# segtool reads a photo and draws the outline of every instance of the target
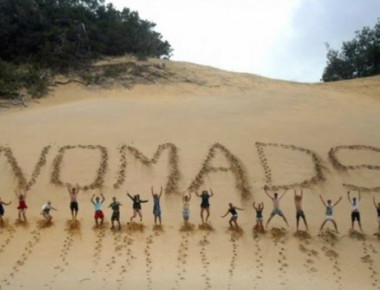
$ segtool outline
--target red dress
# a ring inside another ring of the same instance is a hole
[[[20,200],[19,201],[19,206],[16,208],[20,210],[26,209],[28,208],[24,199]]]

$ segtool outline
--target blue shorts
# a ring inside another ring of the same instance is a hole
[[[159,209],[154,209],[153,212],[154,216],[157,217],[161,218],[161,210]]]

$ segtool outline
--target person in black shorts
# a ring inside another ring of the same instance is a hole
[[[70,208],[73,220],[76,220],[77,215],[79,208],[77,198],[79,191],[79,185],[76,185],[76,187],[72,187],[69,183],[67,186],[67,187],[70,197]]]
[[[111,229],[114,229],[114,222],[117,221],[118,223],[118,227],[119,231],[121,229],[120,218],[120,206],[122,205],[121,203],[117,201],[116,197],[113,197],[113,201],[109,206],[112,210],[113,211],[111,217],[111,222],[112,224]]]
[[[11,201],[7,203],[1,200],[1,197],[0,200],[0,225],[3,225],[3,216],[5,212],[4,207],[4,205],[10,205],[11,203]]]
[[[138,214],[140,218],[140,222],[142,221],[141,204],[141,203],[145,203],[149,201],[147,200],[141,200],[139,194],[133,196],[133,198],[128,192],[127,195],[133,202],[133,208],[134,212],[132,217],[130,219],[131,223],[134,219]]]
[[[361,194],[359,190],[358,193],[358,198],[354,197],[351,199],[350,195],[350,191],[348,191],[347,194],[348,199],[351,205],[351,221],[352,223],[351,230],[354,230],[354,224],[355,220],[357,221],[361,232],[362,230],[363,232],[361,224],[359,207],[359,203],[361,199]]]
[[[201,214],[202,223],[207,223],[208,219],[210,215],[210,207],[209,198],[213,196],[214,195],[212,189],[210,189],[210,195],[207,190],[202,191],[202,195],[197,192],[196,193],[197,196],[201,198],[201,203],[200,208],[201,206],[201,211],[200,216]],[[204,219],[204,215],[203,217],[205,210],[207,214],[206,218],[206,222]]]
[[[235,206],[231,203],[229,203],[229,208],[226,213],[226,214],[222,216],[222,218],[226,217],[228,214],[229,212],[232,215],[229,221],[230,227],[232,230],[233,228],[233,224],[235,224],[235,228],[238,229],[239,227],[237,223],[237,221],[238,215],[237,210],[244,210],[241,208],[239,208]]]
[[[294,192],[294,198],[296,210],[296,221],[297,233],[299,230],[299,220],[302,218],[306,228],[306,231],[308,231],[308,225],[306,219],[305,214],[302,207],[303,195],[303,191],[301,188],[299,196],[297,193],[297,189],[295,189]]]

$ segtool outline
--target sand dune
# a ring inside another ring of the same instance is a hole
[[[372,195],[379,201],[380,138],[378,132],[380,106],[378,77],[331,84],[301,84],[272,80],[246,74],[237,74],[186,63],[150,60],[150,65],[157,65],[161,77],[150,83],[137,82],[128,89],[116,83],[104,88],[83,86],[77,83],[57,86],[48,97],[26,107],[1,111],[0,116],[0,197],[4,202],[12,201],[11,205],[5,207],[4,224],[0,229],[0,289],[109,289],[190,289],[195,287],[206,289],[355,289],[380,289],[380,240],[374,235],[378,227]],[[264,220],[269,217],[273,205],[262,189],[267,183],[273,191],[289,189],[280,204],[290,223],[288,228],[279,216],[274,218],[265,234],[254,232],[255,218],[252,201],[264,201]],[[182,201],[179,192],[189,188],[195,190],[212,189],[210,227],[200,227],[200,199],[193,194],[190,207],[191,230],[182,230]],[[361,211],[364,234],[350,232],[350,206],[346,196],[347,189],[356,197],[358,188],[362,190]],[[343,199],[334,212],[341,234],[335,234],[330,224],[320,236],[319,229],[326,211],[318,197],[335,200],[343,194]],[[304,190],[303,204],[310,230],[296,234],[293,189],[299,186]],[[162,229],[153,226],[151,186],[158,190],[160,186],[167,187],[161,202],[163,217]],[[100,192],[105,194],[105,224],[99,228],[94,227],[91,196]],[[127,191],[139,194],[150,202],[143,204],[143,223],[131,224],[132,203],[126,195]],[[66,183],[80,185],[78,224],[72,224]],[[17,200],[13,190],[27,186],[27,224],[17,222]],[[107,207],[115,195],[122,204],[121,211],[122,230],[110,230],[111,209]],[[244,209],[239,214],[240,231],[229,230],[228,217],[221,219],[230,202]],[[59,211],[52,211],[53,223],[46,227],[42,222],[41,207],[48,199]],[[124,59],[115,59],[110,62],[123,63]]]

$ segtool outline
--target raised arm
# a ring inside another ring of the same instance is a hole
[[[92,204],[95,204],[94,200],[95,196],[95,194],[93,194],[90,200],[91,200]]]
[[[255,204],[255,200],[252,204],[252,205],[255,210],[259,210],[258,209]]]
[[[127,196],[134,202],[134,198],[127,192]]]
[[[358,190],[358,199],[360,202],[361,198],[361,192],[362,191]]]
[[[235,207],[235,209],[242,211],[245,209],[241,208]]]
[[[335,203],[333,206],[335,207],[342,199],[343,198],[341,195],[340,197]]]
[[[2,200],[2,204],[6,205],[10,205],[11,203],[11,201],[10,201],[7,203],[3,201]]]
[[[261,207],[263,211],[264,207],[264,202],[261,202],[261,206],[263,207]]]
[[[227,216],[229,212],[229,210],[227,210],[227,212],[222,216],[221,217],[223,218]]]
[[[211,188],[209,189],[211,194],[209,195],[211,196],[215,195],[214,194],[212,189]]]
[[[350,195],[350,191],[347,192],[347,197],[349,202],[352,203]]]
[[[151,190],[151,194],[153,198],[154,196],[154,190],[152,185]]]
[[[319,196],[321,200],[325,207],[326,205],[327,207],[326,203],[323,198],[322,195],[319,195]]]
[[[105,200],[105,198],[103,194],[103,193],[100,193],[102,200],[101,198],[101,202],[102,204]]]
[[[269,188],[266,186],[264,186],[264,190],[266,194],[269,198],[273,200],[273,197],[269,194],[267,190]]]
[[[374,195],[373,198],[373,203],[375,207],[376,209],[377,207],[375,197]]]
[[[163,192],[163,188],[161,185],[160,189],[159,198],[161,198]]]
[[[198,197],[202,196],[197,192],[199,191],[195,191],[195,193]]]

